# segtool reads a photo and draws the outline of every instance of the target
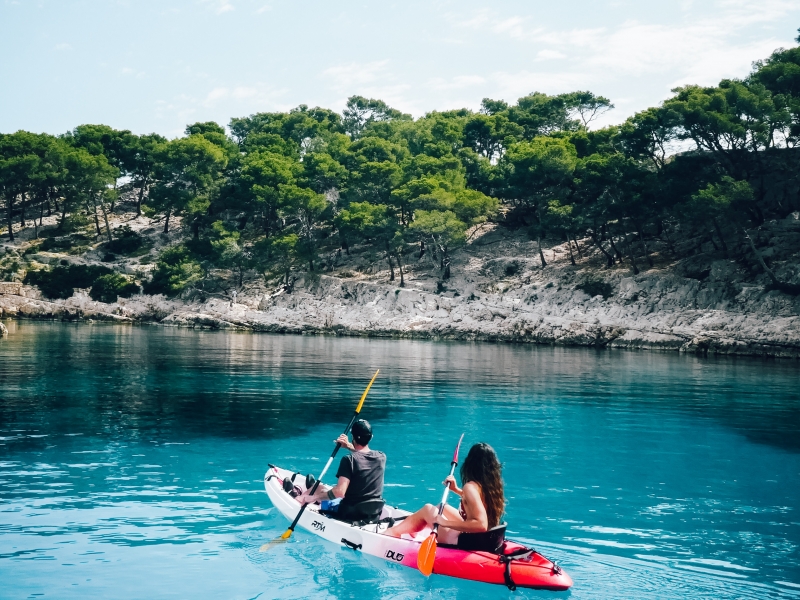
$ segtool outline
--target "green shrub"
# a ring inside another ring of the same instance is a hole
[[[88,215],[81,212],[74,212],[69,215],[66,220],[60,228],[62,232],[69,233],[81,230],[88,226],[91,222],[90,218]]]
[[[114,239],[105,244],[106,249],[112,253],[126,255],[137,251],[144,245],[144,241],[143,237],[133,230],[127,225],[114,230],[113,235]]]
[[[7,260],[5,258],[0,264],[0,281],[14,281],[17,279],[17,275],[22,268],[19,262],[16,258],[11,258]]]
[[[106,275],[101,276],[93,282],[90,294],[93,300],[108,303],[116,302],[118,297],[129,297],[139,292],[140,288],[126,277],[117,273],[111,273]]]
[[[144,244],[142,247],[135,251],[131,252],[127,254],[128,257],[135,258],[145,256],[149,254],[152,248],[151,244]]]
[[[185,242],[185,246],[193,256],[202,260],[209,260],[215,257],[215,253],[214,248],[210,240],[206,238],[201,238],[197,239],[190,239]]]
[[[22,256],[26,257],[30,255],[35,254],[40,250],[39,246],[40,245],[35,242],[33,244],[23,251]]]
[[[505,276],[510,277],[516,275],[520,270],[520,264],[516,261],[512,261],[514,262],[508,263],[505,267]]]
[[[112,273],[111,269],[103,266],[71,265],[55,267],[51,270],[32,271],[27,273],[24,282],[33,285],[37,285],[45,296],[52,299],[72,297],[75,288],[90,288],[99,277]]]
[[[90,241],[89,237],[79,234],[60,237],[47,237],[42,243],[40,247],[41,251],[54,251],[69,250],[77,245],[80,247],[82,246],[81,242],[86,242]]]
[[[601,295],[604,299],[608,299],[613,294],[613,290],[610,284],[600,281],[588,281],[577,285],[575,289],[583,291],[591,297]]]
[[[153,294],[162,293],[171,296],[176,295],[188,286],[202,279],[204,275],[202,268],[198,262],[192,258],[190,251],[183,245],[166,249],[161,254],[152,275],[151,280],[144,285],[144,293]]]

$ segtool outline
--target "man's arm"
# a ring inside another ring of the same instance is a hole
[[[321,483],[312,497],[305,494],[297,498],[302,504],[344,497],[349,484],[352,473],[352,460],[350,456],[346,456],[341,459],[337,473],[337,484],[332,488]],[[349,450],[350,445],[346,436],[342,435],[335,441]]]
[[[331,487],[320,484],[312,497],[305,494],[297,498],[303,504],[326,500],[330,500],[334,498],[343,498],[349,486],[350,480],[346,477],[340,476],[335,486]]]

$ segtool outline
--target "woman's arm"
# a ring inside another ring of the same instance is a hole
[[[443,483],[445,485],[449,485],[449,488],[451,491],[461,497],[463,490],[457,486],[455,478],[450,474]]]
[[[462,490],[462,504],[467,516],[466,520],[449,519],[443,515],[437,518],[437,522],[442,526],[461,532],[470,533],[484,532],[488,530],[488,519],[478,486],[471,482],[465,484]]]

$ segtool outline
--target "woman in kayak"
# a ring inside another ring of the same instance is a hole
[[[472,446],[460,469],[460,474],[463,488],[458,488],[454,477],[448,476],[444,483],[449,485],[451,491],[461,497],[461,504],[458,510],[446,504],[442,515],[438,517],[438,507],[429,503],[394,527],[387,529],[384,533],[389,536],[400,537],[404,534],[412,535],[439,522],[439,541],[444,544],[456,544],[459,534],[463,532],[472,533],[484,532],[497,526],[503,514],[505,502],[501,472],[501,465],[493,448],[486,443],[479,443]]]

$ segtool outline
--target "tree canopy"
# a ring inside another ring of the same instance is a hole
[[[740,230],[761,225],[767,213],[784,214],[798,209],[798,197],[767,198],[765,181],[779,154],[785,170],[797,172],[800,137],[800,48],[779,49],[754,65],[751,75],[741,80],[726,79],[711,87],[689,85],[678,88],[659,106],[643,110],[616,126],[593,128],[598,117],[614,107],[610,100],[587,91],[550,95],[535,91],[511,103],[485,98],[478,112],[465,109],[429,113],[416,120],[378,99],[351,96],[342,112],[302,105],[287,112],[268,112],[232,119],[226,127],[211,121],[189,124],[183,137],[170,140],[156,134],[138,135],[104,125],[82,125],[60,136],[27,133],[0,134],[0,192],[7,235],[55,209],[62,229],[81,214],[95,220],[96,235],[112,238],[107,219],[122,183],[135,191],[137,210],[162,221],[164,233],[179,221],[182,241],[162,254],[149,289],[173,293],[197,283],[212,266],[235,270],[241,282],[246,271],[273,277],[289,285],[294,270],[319,271],[327,254],[367,244],[401,274],[412,253],[421,258],[428,251],[442,279],[451,276],[451,252],[466,241],[470,230],[489,219],[502,219],[510,226],[525,226],[541,248],[545,236],[556,235],[567,241],[588,236],[611,265],[618,261],[651,261],[646,239],[679,228],[708,228],[726,248],[721,224],[735,220]]]

